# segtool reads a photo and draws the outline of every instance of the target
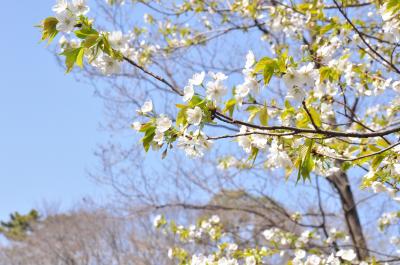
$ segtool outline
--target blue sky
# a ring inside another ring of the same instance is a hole
[[[45,48],[45,44],[37,42],[40,37],[39,30],[33,26],[51,13],[51,7],[55,1],[51,0],[40,0],[38,1],[6,1],[2,6],[0,22],[4,29],[0,43],[2,63],[0,63],[0,120],[1,124],[0,151],[0,220],[4,220],[10,212],[17,211],[26,212],[33,207],[41,206],[45,202],[60,204],[65,209],[85,195],[99,195],[100,189],[87,178],[86,170],[96,165],[93,152],[97,144],[103,141],[106,135],[100,131],[98,126],[102,116],[102,102],[94,96],[92,86],[75,81],[73,75],[65,75],[63,70],[57,64],[53,55]]]

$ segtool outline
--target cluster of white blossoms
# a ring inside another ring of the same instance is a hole
[[[280,145],[277,139],[273,139],[270,146],[269,151],[266,162],[266,167],[271,169],[278,168],[290,168],[294,165],[293,164],[289,156],[281,144]]]
[[[378,226],[381,231],[383,231],[392,225],[396,225],[400,224],[400,212],[390,212],[382,214],[382,215],[378,221]]]
[[[388,187],[381,182],[377,181],[373,181],[371,185],[372,190],[373,188],[374,193],[388,193],[391,198],[395,201],[400,202],[400,196],[397,196],[398,190],[393,188]]]
[[[89,8],[85,0],[58,0],[56,4],[53,7],[57,21],[56,27],[57,31],[64,34],[60,39],[59,44],[63,52],[69,49],[82,47],[82,40],[80,35],[78,38],[71,38],[70,33],[82,26],[78,21],[89,12]],[[138,29],[124,33],[120,31],[100,32],[100,35],[107,36],[107,40],[112,49],[133,60],[143,65],[149,64],[152,55],[156,53],[161,49],[159,45],[148,44],[145,40],[139,40],[138,36],[144,34],[145,30],[138,28]],[[95,52],[88,52],[84,54],[88,62],[102,73],[107,76],[120,73],[122,69],[122,62],[114,58],[108,52],[104,52],[100,49]],[[120,4],[123,2],[114,0],[109,2],[113,4]],[[84,32],[83,34],[89,34]]]
[[[238,85],[235,90],[235,96],[237,103],[237,104],[241,105],[243,101],[243,99],[247,97],[249,93],[253,93],[255,94],[259,92],[259,84],[254,73],[253,67],[256,62],[254,54],[252,51],[249,51],[246,57],[246,60],[245,67],[242,72],[244,76],[244,83]]]
[[[177,147],[185,151],[187,155],[194,158],[203,156],[205,151],[212,147],[212,141],[207,139],[207,136],[199,129],[190,131],[187,127],[183,127],[179,126],[179,135],[177,138]],[[165,114],[156,115],[153,111],[153,104],[151,100],[147,100],[137,112],[140,115],[151,119],[150,123],[155,127],[154,134],[152,141],[154,144],[152,145],[153,149],[157,149],[165,143],[165,137],[166,133],[169,133],[174,129],[172,120]],[[189,124],[198,125],[200,124],[202,116],[202,110],[196,106],[195,108],[186,110],[187,119]],[[147,125],[135,120],[131,127],[137,131],[141,131],[142,126]]]
[[[183,136],[179,136],[177,141],[177,145],[180,149],[184,150],[187,155],[192,158],[201,157],[204,155],[204,152],[211,148],[213,143],[211,140],[208,140],[206,135],[200,130],[197,130],[193,132],[184,132]]]
[[[240,160],[232,156],[229,156],[221,158],[218,164],[218,169],[222,170],[226,170],[230,168],[236,168],[240,169],[245,168],[251,168],[252,165],[251,164],[248,160],[244,159],[240,159]]]
[[[207,82],[206,85],[206,98],[215,102],[215,103],[219,103],[222,99],[227,93],[228,90],[224,84],[223,81],[227,79],[228,77],[224,74],[220,72],[216,73],[210,72],[209,74],[212,78],[212,80]]]
[[[153,226],[156,228],[158,228],[164,225],[165,223],[166,225],[166,220],[164,216],[162,215],[157,215],[153,220]]]
[[[95,60],[91,64],[96,68],[103,74],[107,76],[120,73],[121,71],[122,65],[121,63],[110,56],[102,52],[101,53],[97,55]]]
[[[281,33],[282,32],[288,37],[294,37],[297,35],[302,33],[306,24],[309,19],[308,17],[304,15],[297,12],[292,11],[291,9],[283,8],[279,6],[268,6],[269,15],[268,16],[266,22],[269,26],[269,27],[272,32],[277,32]],[[261,14],[261,19],[265,18]]]
[[[388,10],[387,5],[388,4],[383,4],[379,11],[381,15],[384,22],[383,27],[384,36],[385,40],[390,41],[388,42],[398,43],[400,40],[400,12],[396,12],[394,13],[390,10]]]
[[[315,69],[315,63],[309,63],[303,66],[298,69],[291,67],[288,68],[286,74],[283,75],[283,80],[288,90],[286,99],[295,101],[297,104],[303,101],[307,95],[306,91],[310,89],[314,88],[316,82],[319,78],[319,73],[317,69]]]
[[[335,228],[331,228],[328,233],[329,235],[329,236],[325,241],[325,243],[330,244],[334,243],[332,242],[337,242],[340,240],[341,240],[346,243],[347,243],[350,241],[350,237],[345,233],[342,231],[340,231]]]
[[[188,83],[184,88],[184,92],[183,101],[186,102],[191,100],[195,93],[195,87],[201,86],[203,83],[205,76],[205,72],[200,72],[202,73],[195,73],[191,79],[189,79]]]
[[[71,2],[67,0],[58,0],[55,6],[53,6],[53,10],[56,14],[56,18],[58,21],[56,28],[59,31],[67,34],[73,31],[76,26],[78,20],[80,15],[86,15],[90,10],[86,3],[86,0],[72,0]],[[110,56],[102,52],[99,52],[94,60],[91,60],[90,56],[88,57],[89,61],[92,61],[92,65],[99,69],[104,75],[109,75],[119,73],[121,69],[121,63],[114,59]],[[76,39],[68,40],[63,36],[60,40],[60,45],[63,50],[70,48],[75,48],[79,47],[81,41]],[[110,34],[110,39],[112,44],[116,44],[118,40],[118,33],[116,34]]]
[[[318,48],[316,52],[317,56],[322,59],[321,62],[327,64],[332,60],[334,55],[341,46],[341,40],[339,37],[335,36],[333,37],[325,42],[325,43]]]
[[[165,132],[166,132],[172,128],[172,120],[165,114],[159,114],[157,117],[153,111],[153,102],[150,100],[146,100],[148,101],[145,101],[141,108],[137,111],[138,114],[147,117],[152,117],[155,128],[154,132],[155,134],[153,140],[156,145],[153,145],[153,148],[158,149],[156,148],[164,144],[164,136]],[[142,126],[142,122],[136,121],[132,124],[132,128],[138,131],[140,131]]]
[[[172,232],[178,236],[182,242],[194,242],[197,240],[206,239],[217,240],[222,236],[221,231],[220,219],[218,215],[213,215],[206,219],[201,220],[196,224],[189,225],[187,228],[181,225],[175,225]],[[160,229],[168,229],[167,225],[167,221],[163,215],[157,215],[153,220],[153,226]]]
[[[218,104],[227,93],[227,89],[223,82],[225,80],[228,78],[226,75],[220,72],[216,73],[212,72],[207,73],[212,78],[205,84],[206,94],[206,98]],[[192,78],[189,79],[188,84],[184,88],[184,92],[183,99],[185,102],[190,101],[195,94],[195,88],[204,87],[205,72],[201,72],[199,73],[195,73]]]
[[[245,152],[249,154],[251,153],[253,148],[256,148],[260,150],[263,150],[267,148],[268,140],[269,138],[266,136],[261,134],[262,132],[259,131],[255,129],[247,128],[247,127],[243,125],[240,129],[239,135],[241,135],[242,136],[237,137],[237,141],[240,147],[242,147]],[[248,133],[253,133],[255,134],[247,135],[243,135]],[[258,131],[260,134],[257,134]]]
[[[52,9],[55,13],[58,21],[56,28],[59,31],[65,33],[70,33],[74,28],[78,19],[78,16],[87,14],[89,12],[89,8],[86,4],[86,0],[72,0],[72,2],[65,0],[58,0],[56,4]]]
[[[292,260],[292,265],[338,265],[343,264],[340,260],[347,262],[352,262],[356,260],[356,253],[351,249],[341,249],[336,252],[329,255],[329,256],[313,254],[307,255],[307,252],[303,248],[313,240],[317,240],[320,239],[320,236],[311,231],[307,230],[302,233],[299,237],[296,237],[292,234],[288,232],[285,232],[277,228],[271,228],[273,229],[268,229],[263,232],[263,235],[267,241],[275,245],[286,246],[293,245],[297,248],[294,252],[294,257]],[[326,241],[329,245],[332,241],[343,238],[348,239],[343,232],[339,232],[335,229],[330,229],[330,237]],[[285,251],[281,251],[280,256],[286,255]],[[368,263],[362,262],[360,264],[366,265]]]
[[[268,258],[272,258],[277,254],[282,258],[290,261],[294,265],[330,265],[351,264],[368,265],[368,262],[360,262],[356,261],[357,256],[353,249],[340,249],[328,255],[318,252],[312,251],[309,254],[306,249],[307,245],[320,238],[315,232],[306,230],[299,237],[293,234],[276,228],[267,229],[262,234],[265,239],[267,244],[263,247],[240,249],[238,245],[231,241],[224,232],[218,216],[214,215],[207,219],[200,220],[197,225],[191,225],[186,227],[172,223],[169,227],[167,222],[163,216],[159,215],[154,220],[154,226],[166,232],[169,228],[173,234],[177,235],[181,242],[186,243],[191,243],[201,241],[206,243],[208,239],[210,244],[216,243],[216,251],[207,254],[203,253],[190,254],[189,252],[181,247],[171,247],[168,251],[168,257],[175,260],[188,261],[189,256],[189,264],[194,265],[249,265],[264,264]],[[344,233],[331,229],[330,233],[333,241],[344,237]]]

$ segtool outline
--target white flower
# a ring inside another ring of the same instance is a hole
[[[301,249],[297,249],[297,251],[296,249],[294,253],[295,255],[295,259],[299,259],[298,260],[302,259],[306,256],[306,252],[305,251]]]
[[[287,94],[286,98],[289,100],[293,100],[297,102],[301,102],[305,99],[306,95],[306,94],[305,90],[299,87],[295,86],[291,88],[290,88]]]
[[[239,146],[243,148],[246,153],[250,153],[252,148],[251,140],[250,136],[242,135],[238,137],[237,138],[237,139]],[[247,133],[247,127],[245,126],[241,126],[239,134],[243,134]]]
[[[206,229],[207,230],[212,228],[212,225],[207,221],[202,221],[201,224],[201,228]]]
[[[236,92],[235,97],[237,99],[242,99],[246,97],[250,92],[250,87],[244,83],[239,85],[236,87],[235,94]]]
[[[153,109],[153,105],[152,100],[148,100],[146,101],[145,101],[140,110],[142,114],[143,112],[143,114],[146,113],[151,112]]]
[[[191,79],[189,79],[189,85],[192,84],[190,85],[200,86],[202,83],[205,77],[205,73],[204,71],[200,73],[195,73]]]
[[[172,123],[171,119],[164,114],[160,114],[160,115],[156,120],[156,130],[159,132],[163,133],[170,129],[172,125]]]
[[[201,131],[197,130],[197,131],[190,135],[186,135],[178,137],[177,142],[177,146],[185,151],[186,154],[190,157],[196,158],[197,157],[201,157],[205,154],[203,153],[212,146],[212,141],[206,139],[206,136]]]
[[[191,100],[194,94],[194,90],[193,86],[189,84],[190,85],[185,86],[184,89],[183,101],[186,102]]]
[[[218,261],[217,265],[237,265],[238,263],[236,259],[223,257],[222,259],[218,260]],[[210,263],[203,263],[206,264],[212,264]]]
[[[239,146],[241,146],[246,153],[250,153],[252,148],[251,143],[250,137],[246,136],[239,136],[238,138],[238,142]]]
[[[88,5],[86,4],[86,0],[73,0],[72,3],[71,7],[71,11],[77,15],[84,15],[88,13],[90,9]]]
[[[400,175],[400,163],[395,163],[397,164],[393,164],[393,170],[395,174]]]
[[[339,265],[341,264],[340,259],[336,257],[332,254],[327,258],[327,264],[332,265]]]
[[[282,77],[286,87],[289,89],[291,89],[296,86],[298,85],[299,81],[299,76],[297,72],[294,68],[288,68],[286,73]]]
[[[113,74],[117,74],[121,72],[121,63],[106,54],[102,53],[104,54],[99,55],[93,63],[93,65],[99,69],[104,75],[108,76]]]
[[[243,98],[244,98],[251,92],[255,93],[259,92],[259,86],[257,80],[251,77],[246,77],[246,78],[243,84],[238,85],[235,91],[235,97],[240,103]]]
[[[268,139],[265,135],[257,134],[253,134],[251,137],[251,141],[252,145],[258,149],[265,149],[267,145],[268,141]]]
[[[308,256],[306,262],[303,264],[308,265],[319,265],[321,262],[321,258],[315,255],[310,255],[312,256]]]
[[[376,193],[381,192],[385,192],[387,190],[385,186],[380,182],[376,181],[374,181],[371,186],[375,194]]]
[[[238,249],[238,245],[234,243],[228,243],[227,248],[226,248],[228,253],[232,254],[234,252]]]
[[[227,92],[227,88],[224,86],[220,80],[215,80],[217,81],[212,81],[207,83],[206,87],[206,91],[207,97],[209,100],[213,100],[216,102],[220,100]]]
[[[256,260],[254,256],[249,256],[245,258],[245,265],[256,265]]]
[[[216,224],[220,222],[220,220],[219,216],[215,215],[211,216],[211,217],[209,221],[214,224]]]
[[[227,79],[228,78],[225,74],[220,72],[216,73],[212,72],[209,72],[209,75],[216,81],[222,81]]]
[[[164,134],[161,132],[156,130],[153,140],[155,142],[160,146],[163,144],[164,138]]]
[[[132,123],[132,128],[137,131],[139,131],[141,128],[142,124],[140,122],[136,121]]]
[[[251,68],[254,64],[256,60],[255,59],[254,53],[250,50],[247,54],[246,57],[246,61],[245,68],[247,69]]]
[[[125,50],[128,48],[127,37],[123,35],[124,34],[120,31],[112,31],[114,32],[110,32],[108,38],[109,36],[109,41],[111,45],[114,49],[121,50]]]
[[[58,21],[57,26],[56,24],[56,29],[61,32],[69,33],[69,32],[73,31],[74,28],[76,23],[77,17],[72,13],[67,10],[63,12],[57,14],[56,17]]]
[[[206,257],[203,255],[193,255],[191,261],[190,265],[201,265],[212,264],[214,263],[214,259],[212,255]]]
[[[363,176],[363,178],[368,179],[372,179],[375,175],[376,172],[372,169],[369,171],[368,172],[368,173]]]
[[[148,24],[152,24],[154,20],[153,21],[153,17],[149,14],[145,13],[143,16],[144,22]]]
[[[56,4],[53,6],[52,11],[58,14],[62,13],[67,10],[69,6],[68,1],[64,0],[58,0]]]
[[[274,229],[268,229],[266,230],[262,233],[266,240],[272,240],[276,234],[277,231]]]
[[[203,113],[200,107],[197,106],[193,109],[187,109],[186,112],[187,116],[187,120],[189,124],[198,125],[200,124],[202,119]]]
[[[269,155],[267,157],[267,161],[266,165],[269,167],[274,168],[289,168],[292,166],[292,162],[290,158],[282,146],[280,146],[278,142],[274,139],[271,144]]]
[[[395,81],[392,83],[392,87],[394,91],[399,92],[400,92],[400,81]]]
[[[292,99],[298,102],[300,102],[305,98],[306,94],[305,90],[313,87],[318,79],[318,71],[314,67],[314,63],[310,63],[297,70],[292,68],[288,69],[286,74],[283,76],[283,80],[288,90],[287,98]]]
[[[154,227],[158,227],[159,226],[163,223],[164,219],[162,215],[157,215],[153,220],[153,225]]]
[[[168,258],[171,259],[173,258],[173,250],[174,249],[170,248],[168,250]]]
[[[349,261],[353,261],[356,257],[356,253],[351,249],[347,249],[349,250],[339,250],[336,255],[339,257],[340,257],[344,260]]]

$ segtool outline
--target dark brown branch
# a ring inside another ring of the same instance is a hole
[[[388,135],[400,131],[400,127],[378,131],[372,132],[361,133],[355,132],[344,132],[328,130],[319,130],[293,127],[289,126],[263,126],[237,120],[225,115],[219,111],[215,111],[216,118],[228,123],[238,125],[244,125],[248,127],[263,130],[269,131],[280,130],[284,130],[292,132],[297,134],[302,133],[313,134],[317,134],[326,136],[331,137],[339,137],[362,138],[367,138],[380,137]],[[164,78],[150,71],[139,65],[132,60],[126,57],[123,57],[125,61],[126,61],[143,72],[149,75],[163,83],[173,90],[176,93],[181,96],[183,96],[183,92],[176,88]]]
[[[320,129],[315,122],[311,114],[306,105],[305,101],[302,102],[303,107],[305,110],[313,126],[316,131],[320,131]]]

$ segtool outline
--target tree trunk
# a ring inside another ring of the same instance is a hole
[[[346,222],[347,227],[353,243],[359,260],[365,260],[369,255],[366,241],[363,233],[362,228],[351,188],[347,175],[344,171],[340,171],[332,175],[328,176],[328,180],[335,188],[339,194]],[[336,166],[340,167],[340,162]]]

